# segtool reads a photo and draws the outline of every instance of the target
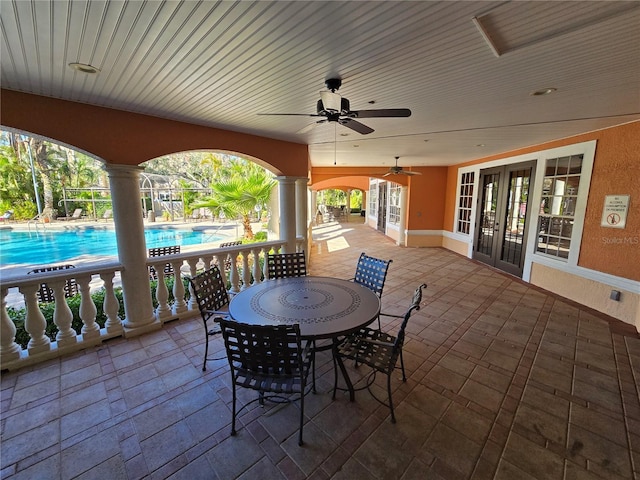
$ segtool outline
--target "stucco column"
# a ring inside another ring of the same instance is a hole
[[[279,223],[280,239],[285,241],[283,248],[283,253],[293,253],[296,249],[296,194],[295,187],[296,177],[290,177],[280,176],[276,178],[279,188],[279,199],[280,225]]]
[[[295,181],[295,193],[296,199],[295,203],[296,225],[296,236],[306,238],[307,237],[308,215],[308,190],[307,188],[308,178],[297,178]]]
[[[346,203],[345,210],[347,222],[350,220],[350,216],[351,208],[350,210],[351,194],[351,189],[347,189],[346,194]]]
[[[369,208],[367,203],[367,199],[368,191],[363,190],[362,193],[362,200],[361,209],[365,211],[365,214],[363,219],[363,223],[367,224],[367,213]]]
[[[309,210],[311,217],[311,222],[313,225],[317,225],[316,218],[317,220],[317,191],[313,190],[311,191],[310,206]]]
[[[155,318],[149,284],[149,276],[146,264],[147,254],[144,232],[143,214],[139,184],[140,174],[144,168],[133,166],[108,164],[104,167],[108,173],[111,193],[116,237],[119,260],[124,267],[121,273],[125,315],[123,323],[125,330],[125,335],[136,335],[160,327],[160,323]]]
[[[397,245],[401,246],[406,246],[406,237],[407,209],[408,187],[402,185],[400,195],[400,212],[399,233]]]

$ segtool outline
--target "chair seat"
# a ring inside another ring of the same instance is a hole
[[[394,347],[395,337],[375,329],[365,327],[359,331],[345,338],[342,343],[338,346],[338,353],[343,357],[355,360],[358,363],[365,364],[381,372],[386,372],[395,365],[394,355],[397,357],[397,352],[394,354]]]
[[[257,374],[254,372],[250,372],[239,367],[236,371],[235,383],[239,386],[259,391],[268,391],[274,393],[285,394],[302,393],[302,384],[300,378],[300,371],[297,369],[285,375],[277,373],[271,373]],[[309,369],[305,369],[302,376],[306,377]],[[292,377],[293,374],[297,377]]]

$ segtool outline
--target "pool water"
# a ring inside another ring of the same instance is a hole
[[[7,230],[0,230],[0,266],[26,264],[47,264],[65,261],[82,256],[117,256],[117,249],[115,231],[107,229],[82,228],[73,230],[57,231],[52,230],[33,232],[26,232]],[[220,241],[223,237],[204,231],[195,231],[186,229],[154,228],[145,230],[145,236],[147,248],[175,245],[185,246],[190,245],[196,245]]]

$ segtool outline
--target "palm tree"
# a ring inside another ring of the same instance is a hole
[[[229,177],[221,179],[211,185],[213,195],[205,201],[195,204],[194,208],[206,207],[213,212],[220,211],[228,218],[237,218],[241,216],[245,239],[253,239],[254,235],[251,225],[251,217],[254,213],[256,206],[267,204],[273,188],[277,183],[269,172],[255,164],[244,159],[233,163],[240,164],[245,168],[233,168]]]

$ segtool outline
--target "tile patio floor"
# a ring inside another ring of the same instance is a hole
[[[388,409],[373,401],[366,390],[357,393],[354,404],[343,393],[333,402],[329,392],[333,374],[329,356],[319,359],[319,394],[306,396],[305,447],[297,447],[297,406],[254,408],[243,413],[238,436],[229,437],[231,391],[226,360],[210,363],[207,373],[201,371],[203,335],[200,319],[183,319],[168,324],[160,331],[132,339],[117,339],[77,354],[1,376],[1,478],[22,479],[162,479],[302,479],[597,479],[640,478],[640,339],[634,328],[442,249],[400,249],[386,237],[362,225],[331,223],[315,229],[310,268],[312,274],[350,278],[361,250],[381,258],[393,258],[383,297],[383,311],[403,312],[417,284],[428,283],[421,309],[410,320],[405,350],[408,382],[394,381],[397,424],[390,424]]]

